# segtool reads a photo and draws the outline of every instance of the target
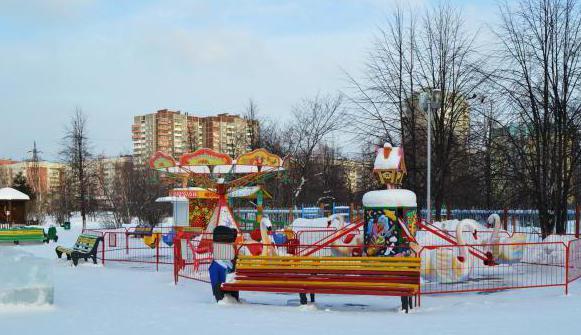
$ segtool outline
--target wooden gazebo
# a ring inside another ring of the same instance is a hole
[[[12,188],[7,187],[0,189],[0,224],[7,224],[8,226],[26,224],[26,201],[30,201],[30,197],[24,193]]]

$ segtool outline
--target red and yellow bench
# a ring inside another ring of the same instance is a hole
[[[222,291],[227,292],[250,291],[290,293],[298,293],[302,295],[319,293],[324,294],[371,295],[384,296],[402,296],[402,307],[406,312],[413,307],[412,297],[417,296],[420,290],[420,273],[421,263],[420,258],[414,257],[296,257],[274,256],[240,256],[236,262],[235,276],[233,281],[222,284]],[[305,299],[301,298],[301,303],[306,303]]]

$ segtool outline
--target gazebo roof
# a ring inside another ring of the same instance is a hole
[[[10,187],[0,188],[0,201],[17,200],[30,200],[30,197],[24,193]]]

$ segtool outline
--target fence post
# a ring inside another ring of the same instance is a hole
[[[153,241],[156,241],[156,271],[160,270],[159,269],[159,247],[160,243],[159,238],[160,237],[162,236],[158,235],[158,238]]]
[[[516,231],[516,220],[515,215],[512,215],[511,217],[512,231],[513,235]]]
[[[293,224],[292,223],[294,220],[294,211],[292,206],[289,206],[289,222],[290,220],[289,224]]]
[[[503,227],[504,230],[508,230],[508,209],[506,208],[504,208],[502,221]]]
[[[103,234],[102,249],[101,247],[102,255],[102,264],[104,267],[105,263],[105,248],[107,232]]]
[[[568,279],[569,273],[569,253],[570,249],[571,241],[570,242],[566,244],[565,249],[566,253],[565,266],[565,295],[568,295],[568,291],[569,277]]]
[[[126,242],[126,254],[129,254],[129,238],[128,231],[125,232]]]
[[[350,204],[349,214],[349,218],[350,222],[355,222],[356,219],[354,215],[354,205],[352,201]]]
[[[575,238],[579,238],[579,224],[580,210],[579,205],[578,203],[576,207],[575,205]]]

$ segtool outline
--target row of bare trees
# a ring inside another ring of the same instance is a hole
[[[60,189],[51,196],[49,211],[60,222],[70,219],[73,212],[80,212],[84,228],[86,228],[87,216],[106,215],[108,220],[116,226],[126,223],[130,223],[134,217],[145,223],[152,224],[158,223],[164,215],[168,214],[168,208],[155,202],[158,197],[167,195],[168,185],[160,181],[159,176],[151,170],[135,165],[132,159],[109,163],[108,171],[105,171],[105,159],[101,156],[94,155],[88,135],[88,123],[86,115],[78,108],[71,117],[70,122],[66,128],[61,155],[67,168],[62,171]]]
[[[445,2],[421,11],[398,7],[388,16],[384,27],[380,29],[373,48],[369,55],[364,77],[348,75],[352,88],[349,99],[353,107],[352,117],[358,121],[354,129],[366,147],[388,142],[405,147],[409,175],[406,186],[417,191],[421,199],[425,193],[426,167],[426,106],[420,106],[420,93],[427,93],[432,103],[432,194],[437,218],[443,206],[462,207],[533,207],[539,210],[543,235],[565,232],[566,211],[579,194],[579,170],[581,106],[581,9],[577,0],[519,0],[500,4],[498,8],[499,23],[491,28],[497,43],[482,43],[479,33],[466,23],[461,10]]]

